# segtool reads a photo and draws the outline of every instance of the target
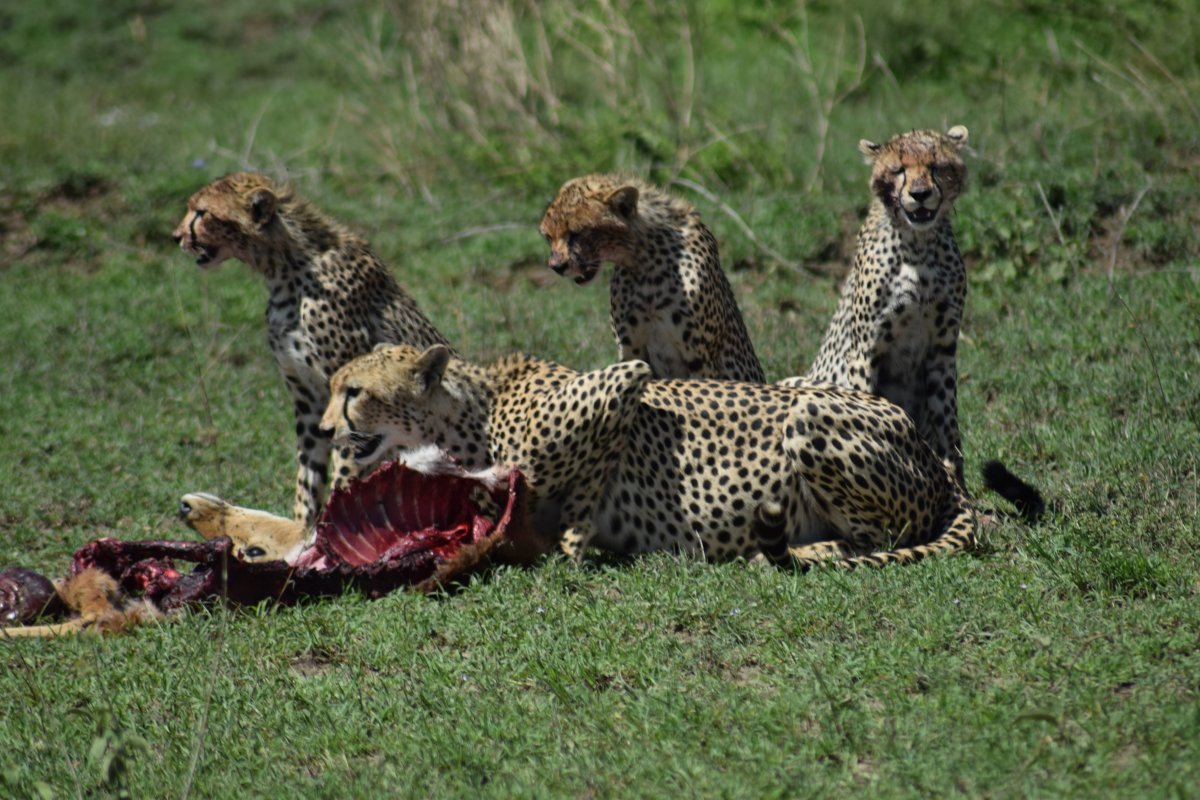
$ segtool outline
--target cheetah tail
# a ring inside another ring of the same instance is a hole
[[[997,460],[989,460],[982,467],[983,480],[986,487],[1014,505],[1019,516],[1028,524],[1036,524],[1044,514],[1045,504],[1042,495],[1038,490],[1015,475]]]
[[[846,540],[833,540],[788,549],[793,567],[802,572],[813,568],[826,567],[841,569],[853,569],[859,567],[879,567],[891,564],[915,563],[929,556],[969,551],[975,544],[975,515],[968,503],[962,502],[957,507],[952,517],[940,535],[931,542],[864,554],[857,553]]]

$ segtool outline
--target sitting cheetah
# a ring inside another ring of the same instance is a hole
[[[328,400],[328,379],[338,367],[382,342],[405,342],[423,347],[448,343],[360,237],[328,217],[286,188],[257,173],[235,173],[217,180],[196,192],[188,202],[188,211],[172,235],[184,251],[195,255],[197,265],[210,268],[231,257],[242,261],[266,278],[269,294],[266,317],[269,344],[293,398],[299,460],[293,514],[306,528],[314,523],[325,498],[330,443],[316,425]],[[335,487],[356,473],[353,461],[336,452],[332,456]]]
[[[405,345],[382,347],[345,365],[331,378],[331,401],[320,423],[339,446],[347,445],[362,465],[370,465],[391,449],[436,446],[469,470],[516,466],[527,476],[532,527],[538,535],[561,542],[564,550],[578,558],[589,544],[624,552],[670,549],[717,559],[741,556],[793,563],[804,568],[834,559],[842,566],[916,560],[926,555],[970,548],[974,540],[974,513],[957,482],[918,435],[910,418],[895,405],[873,395],[832,388],[790,388],[719,381],[654,380],[648,364],[632,360],[586,374],[528,356],[510,356],[484,367],[460,361],[439,345],[423,351]]]
[[[577,284],[590,283],[605,260],[615,265],[611,288],[611,323],[622,361],[640,359],[649,363],[656,377],[728,379],[762,384],[764,376],[730,286],[720,264],[717,243],[692,206],[640,180],[619,175],[591,175],[566,182],[544,213],[539,229],[551,248],[549,267],[559,274],[574,277]]]
[[[862,139],[858,147],[872,168],[870,211],[859,233],[853,265],[842,289],[840,301],[811,368],[805,376],[781,381],[782,386],[827,383],[880,395],[908,411],[922,437],[963,483],[963,460],[956,405],[957,376],[956,352],[966,293],[966,273],[950,222],[951,209],[965,187],[966,168],[960,154],[968,139],[968,128],[958,125],[943,133],[926,129],[897,135],[882,145]],[[1041,512],[1041,496],[994,461],[985,468],[985,482],[1032,517]]]

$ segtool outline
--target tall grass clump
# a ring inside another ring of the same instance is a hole
[[[378,143],[380,166],[410,191],[428,194],[435,183],[482,176],[551,184],[568,171],[620,167],[649,171],[665,183],[681,176],[718,186],[774,182],[770,176],[791,174],[781,160],[755,143],[778,117],[766,107],[778,99],[767,73],[794,71],[797,91],[788,93],[787,104],[812,109],[818,131],[814,165],[806,170],[806,186],[817,183],[832,110],[862,81],[866,55],[861,19],[849,31],[840,23],[833,39],[809,22],[803,3],[749,21],[763,45],[748,85],[728,91],[746,73],[729,47],[728,30],[747,23],[733,6],[615,0],[537,3],[532,0],[454,0],[437,4],[390,3],[351,26],[347,33],[362,88],[360,115]]]
[[[1116,24],[1087,4],[915,2],[903,9],[869,2],[850,10],[799,0],[757,3],[611,0],[459,0],[430,4],[393,1],[342,20],[352,113],[372,144],[369,160],[405,192],[436,204],[468,187],[516,191],[521,198],[542,197],[572,174],[623,168],[647,175],[729,215],[739,244],[774,262],[843,262],[865,198],[865,177],[854,143],[914,128],[965,124],[971,129],[973,194],[957,225],[964,253],[987,284],[1010,285],[1029,279],[1060,285],[1117,249],[1137,268],[1157,269],[1200,252],[1190,232],[1198,221],[1188,170],[1196,155],[1200,70],[1183,45],[1200,27],[1184,7],[1168,4],[1149,16],[1140,5],[1118,10]],[[1143,190],[1144,202],[1168,213],[1125,217]],[[1139,141],[1138,158],[1117,163],[1105,155]],[[789,221],[773,242],[754,233]]]

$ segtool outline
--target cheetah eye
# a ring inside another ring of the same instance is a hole
[[[890,173],[895,176],[902,175],[905,171],[905,167],[901,166],[891,168]]]
[[[573,248],[579,243],[580,235],[576,232],[569,232],[567,236],[567,244],[569,248]]]
[[[266,555],[266,551],[263,547],[257,546],[250,546],[243,549],[241,554],[243,558],[259,558]]]
[[[362,391],[361,387],[354,386],[350,387],[346,387],[344,390],[345,399],[348,400],[358,397]]]

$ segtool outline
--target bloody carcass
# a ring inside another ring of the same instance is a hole
[[[140,621],[218,597],[240,605],[268,600],[289,603],[305,597],[332,597],[354,587],[373,598],[402,587],[427,592],[491,560],[525,564],[550,548],[528,526],[524,479],[517,470],[476,476],[455,468],[428,475],[392,461],[362,480],[334,493],[306,543],[286,560],[253,561],[236,558],[231,538],[222,535],[205,541],[125,541],[107,537],[87,543],[74,554],[69,578],[56,589],[42,575],[16,567],[0,572],[0,625],[23,625],[39,617],[59,615],[66,606],[78,614],[73,621],[27,628],[0,628],[0,639],[5,635],[53,635],[94,627],[112,630],[127,626],[130,613]]]

